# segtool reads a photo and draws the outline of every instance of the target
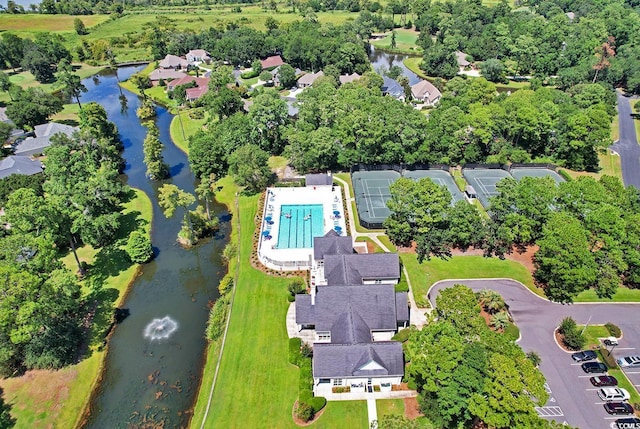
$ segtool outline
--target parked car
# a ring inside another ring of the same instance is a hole
[[[640,419],[633,417],[629,417],[631,418],[624,418],[615,420],[616,428],[621,429],[629,429],[640,428]]]
[[[634,410],[630,404],[623,402],[608,402],[603,405],[608,414],[625,415],[633,414]]]
[[[634,355],[630,356],[627,356],[617,359],[617,362],[620,367],[640,367],[640,356],[638,355]]]
[[[628,391],[622,388],[614,387],[605,387],[598,390],[598,396],[604,401],[625,401],[630,399],[630,395]]]
[[[584,372],[589,373],[605,373],[608,371],[608,367],[604,364],[600,362],[586,362],[581,365],[581,366]]]
[[[597,358],[597,356],[595,352],[591,350],[585,350],[575,353],[574,352],[571,356],[573,360],[577,362],[581,362],[593,360]]]
[[[597,387],[617,386],[618,382],[616,378],[612,376],[606,375],[602,375],[604,376],[595,376],[590,378],[591,384]]]
[[[615,337],[611,337],[608,337],[603,340],[604,345],[609,346],[617,346],[618,344],[618,339]]]

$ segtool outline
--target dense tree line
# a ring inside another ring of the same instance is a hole
[[[0,329],[0,374],[10,376],[31,368],[59,368],[75,361],[80,354],[79,347],[86,333],[85,321],[90,306],[81,292],[77,276],[63,266],[61,250],[71,249],[74,254],[77,246],[84,242],[98,248],[114,242],[120,222],[121,203],[128,189],[119,179],[119,170],[123,164],[120,154],[121,147],[115,126],[107,121],[105,109],[94,103],[89,103],[83,111],[80,119],[81,131],[70,137],[60,134],[52,138],[53,143],[46,151],[44,183],[38,178],[23,180],[8,179],[13,190],[6,198],[5,211],[2,221],[12,227],[3,230],[4,235],[0,240],[0,271],[4,280],[1,286],[3,298],[0,302],[2,318]],[[75,255],[79,273],[84,274],[85,268]]]
[[[0,69],[8,67],[15,69],[20,67],[31,72],[39,82],[46,83],[54,81],[54,74],[60,61],[64,59],[71,61],[71,54],[63,45],[63,40],[60,35],[43,32],[44,33],[37,33],[34,39],[23,39],[11,33],[3,33],[0,39]]]
[[[448,257],[452,248],[466,249],[471,246],[485,249],[485,254],[499,256],[534,245],[540,246],[534,257],[535,269],[534,277],[545,290],[548,297],[559,302],[569,302],[580,292],[591,288],[601,297],[611,297],[621,284],[635,288],[640,286],[640,242],[638,238],[640,214],[640,195],[634,187],[624,188],[619,179],[607,175],[598,180],[585,176],[556,186],[551,178],[506,179],[498,183],[500,194],[492,199],[489,209],[490,219],[482,218],[475,207],[463,202],[450,206],[450,192],[428,179],[418,180],[400,179],[391,186],[391,198],[388,203],[391,214],[384,224],[390,237],[397,244],[408,245],[415,240],[420,261],[431,256]]]
[[[416,26],[421,32],[419,42],[424,49],[423,69],[430,75],[448,78],[454,77],[458,69],[454,51],[461,50],[479,62],[491,61],[487,64],[491,69],[498,63],[505,68],[496,74],[490,72],[491,77],[498,81],[506,75],[532,75],[544,79],[555,75],[560,88],[565,89],[580,83],[600,81],[609,85],[626,87],[635,93],[640,92],[640,68],[636,60],[640,55],[638,33],[640,22],[638,4],[633,2],[618,2],[546,0],[532,0],[524,3],[528,6],[512,10],[505,1],[494,7],[489,7],[475,1],[459,0],[448,2],[433,2],[429,0],[415,0],[413,9],[417,15]]]
[[[417,386],[420,409],[435,427],[453,428],[468,427],[478,419],[490,427],[508,427],[549,428],[549,422],[538,417],[534,407],[546,403],[548,396],[544,388],[545,378],[515,342],[504,334],[490,329],[480,315],[478,299],[471,289],[463,285],[457,285],[441,291],[436,300],[437,321],[431,322],[420,330],[412,330],[404,346],[407,362],[407,375]]]

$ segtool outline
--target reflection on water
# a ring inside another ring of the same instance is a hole
[[[376,50],[372,45],[369,55],[369,59],[375,71],[380,73],[384,70],[387,71],[394,65],[401,67],[403,71],[403,75],[409,79],[409,84],[413,85],[417,83],[422,79],[404,65],[404,60],[410,57],[408,55],[388,53],[380,50]]]

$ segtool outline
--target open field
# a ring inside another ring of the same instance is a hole
[[[620,157],[607,152],[606,154],[597,154],[600,161],[599,165],[601,169],[599,172],[595,173],[580,171],[575,171],[564,169],[571,177],[576,178],[582,176],[590,176],[599,179],[601,176],[606,175],[617,177],[622,180],[621,164]]]
[[[30,14],[3,14],[0,23],[0,31],[11,31],[17,34],[27,31],[32,32],[59,32],[74,31],[74,19],[80,18],[86,27],[91,27],[109,20],[109,15],[86,15],[82,16],[62,15]]]
[[[395,30],[396,34],[396,48],[391,48],[392,38],[392,32],[388,32],[386,38],[372,42],[372,43],[376,48],[389,49],[396,51],[406,52],[408,54],[416,55],[421,53],[422,49],[416,45],[416,41],[419,35],[419,32],[412,29],[399,28]]]
[[[76,426],[88,401],[100,371],[105,353],[101,346],[105,330],[111,322],[112,306],[118,306],[123,298],[128,287],[137,274],[138,266],[129,262],[128,258],[104,257],[103,250],[96,250],[88,246],[78,249],[78,257],[90,265],[88,276],[82,283],[85,295],[90,293],[89,283],[98,278],[104,278],[100,292],[104,305],[97,309],[90,340],[89,356],[78,363],[58,371],[29,371],[24,376],[1,380],[0,385],[4,390],[5,400],[12,405],[12,414],[17,420],[16,428],[72,428]],[[136,189],[134,198],[125,204],[124,217],[119,236],[124,240],[134,228],[142,227],[148,232],[150,228],[152,211],[151,202],[145,193]],[[73,255],[69,254],[63,260],[68,268],[75,271],[76,267]],[[103,249],[111,255],[116,254],[112,249]],[[117,272],[116,276],[102,274]],[[121,242],[108,247],[119,247]]]
[[[170,126],[170,132],[171,138],[175,145],[186,154],[188,155],[189,151],[188,144],[189,146],[189,137],[193,135],[203,127],[207,120],[206,117],[202,119],[191,119],[189,116],[188,110],[182,110],[177,112],[176,116],[173,119]]]
[[[299,369],[288,362],[288,341],[285,326],[285,316],[289,305],[286,298],[289,279],[271,277],[251,267],[250,256],[252,249],[252,239],[255,228],[254,218],[257,207],[258,196],[240,196],[239,200],[241,240],[239,274],[224,353],[206,427],[296,427],[291,417],[291,410],[297,397]],[[367,423],[366,402],[330,402],[323,414],[311,427],[365,427]],[[218,199],[226,204],[236,217],[233,199],[235,193],[223,190],[218,195]],[[199,395],[197,409],[202,409],[201,401],[207,401],[209,391],[202,389]],[[228,176],[220,182],[226,187],[233,186]],[[196,415],[192,427],[201,427],[196,423],[203,417]]]

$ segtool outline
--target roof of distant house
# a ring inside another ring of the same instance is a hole
[[[165,58],[158,63],[159,67],[166,69],[170,69],[181,67],[186,67],[190,64],[186,59],[173,55],[169,54],[164,57]]]
[[[324,268],[325,276],[328,285],[339,285],[362,284],[365,279],[397,279],[400,277],[399,258],[396,253],[377,253],[373,254],[351,254],[325,255],[324,262]]]
[[[161,79],[166,80],[179,79],[188,75],[183,72],[172,69],[168,69],[158,68],[150,73],[149,77],[151,81],[157,81]]]
[[[68,135],[66,136],[71,136],[78,128],[63,124],[54,122],[50,122],[45,124],[37,125],[34,127],[34,131],[37,137],[49,137],[54,135],[58,133],[62,133]]]
[[[275,55],[265,58],[267,59],[261,60],[261,64],[263,69],[266,69],[279,66],[285,64],[280,55]]]
[[[394,285],[386,284],[372,285],[322,286],[318,286],[315,298],[315,304],[311,305],[311,297],[307,295],[296,295],[296,323],[302,325],[315,325],[315,331],[330,331],[332,335],[332,343],[334,335],[338,338],[361,338],[359,334],[353,334],[346,332],[352,325],[346,324],[345,314],[350,314],[352,323],[355,316],[356,330],[361,329],[360,318],[368,328],[369,336],[372,330],[396,330],[399,321],[408,321],[408,311],[399,314],[397,310],[397,301],[407,303],[407,292],[395,292]],[[396,298],[396,293],[401,297]]]
[[[322,237],[315,237],[313,241],[314,257],[315,261],[324,260],[326,255],[346,255],[354,253],[352,239],[350,236],[339,236],[336,231],[332,229]]]
[[[30,175],[38,174],[43,171],[41,162],[26,156],[9,156],[0,161],[0,178],[4,178],[13,174]]]
[[[70,136],[79,128],[53,122],[48,123],[35,126],[34,130],[36,137],[29,137],[20,142],[16,147],[14,151],[14,155],[32,155],[38,153],[42,153],[43,150],[51,144],[50,138],[54,135],[60,133]]]
[[[436,100],[441,97],[440,91],[430,82],[426,80],[422,80],[411,87],[413,97],[417,99],[426,99],[431,102]]]
[[[455,53],[457,62],[460,68],[461,67],[466,67],[472,64],[466,59],[467,55],[467,54],[460,51],[456,51]]]
[[[188,88],[186,91],[186,99],[190,101],[193,101],[198,99],[208,92],[208,85],[203,85],[205,86],[201,86],[193,88]]]
[[[189,75],[184,75],[186,76],[173,80],[166,86],[170,89],[174,89],[178,86],[188,84],[192,82],[196,82],[197,87],[208,86],[210,79],[209,77],[197,77]]]
[[[315,343],[313,349],[313,378],[371,377],[376,376],[402,376],[404,372],[404,362],[401,343],[393,341],[386,342],[380,342],[350,345],[327,343]]]
[[[405,96],[404,89],[400,84],[400,83],[393,79],[387,76],[383,76],[383,85],[381,86],[381,90],[383,94],[387,94],[395,98],[399,98]]]
[[[305,177],[305,182],[306,186],[321,186],[326,185],[330,186],[334,184],[331,172],[326,174],[307,174]]]
[[[354,72],[354,73],[350,75],[348,74],[344,75],[340,75],[339,78],[340,84],[343,84],[355,81],[361,77],[360,75]]]
[[[206,58],[210,58],[210,57],[209,53],[205,50],[201,49],[197,49],[193,50],[190,50],[187,54],[187,56],[191,56],[204,59]]]
[[[315,80],[324,75],[323,71],[320,71],[316,73],[308,73],[304,75],[298,79],[298,85],[312,85],[315,81]]]

